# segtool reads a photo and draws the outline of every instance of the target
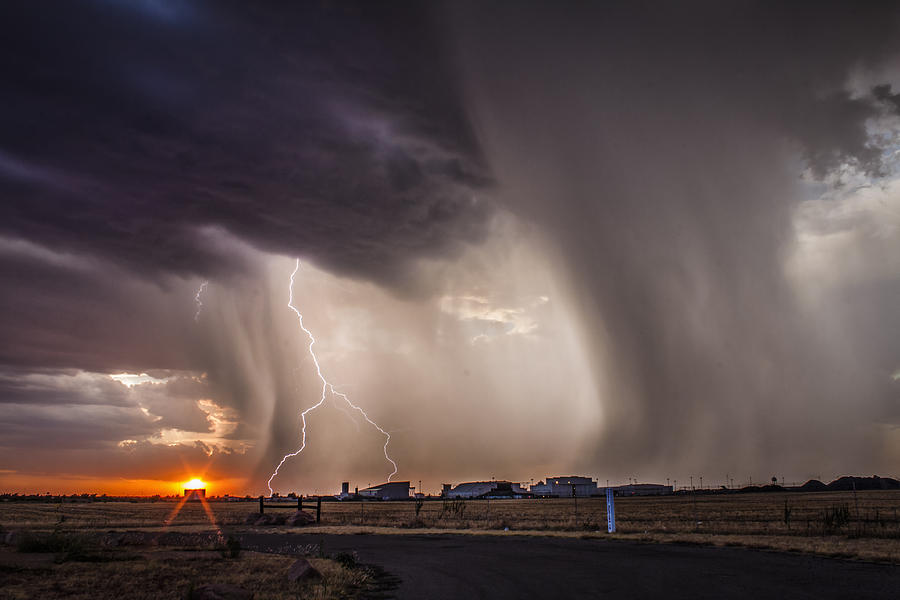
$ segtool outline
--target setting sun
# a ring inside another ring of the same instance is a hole
[[[199,479],[195,478],[188,481],[183,484],[183,487],[187,489],[200,489],[206,487],[206,483]]]

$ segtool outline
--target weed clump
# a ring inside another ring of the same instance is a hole
[[[347,569],[355,569],[358,565],[358,558],[355,553],[345,552],[340,552],[334,555],[333,560],[342,566]]]
[[[832,505],[824,511],[823,519],[823,523],[826,530],[834,530],[839,529],[848,524],[850,520],[850,512],[848,504],[844,503],[839,505]]]
[[[239,557],[241,552],[241,546],[240,542],[236,537],[229,535],[225,541],[217,547],[222,557],[234,559]]]
[[[441,519],[448,518],[462,519],[464,515],[466,508],[465,500],[461,499],[455,499],[453,500],[444,500],[440,514],[438,518]]]

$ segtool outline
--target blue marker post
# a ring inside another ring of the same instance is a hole
[[[614,499],[613,490],[607,486],[606,490],[607,510],[608,533],[614,533],[616,530],[615,524],[614,503]]]

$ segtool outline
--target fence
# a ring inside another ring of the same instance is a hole
[[[321,520],[321,497],[317,497],[313,500],[308,498],[304,500],[302,495],[297,497],[296,510],[301,511],[305,508],[312,510],[315,509],[316,521],[317,525]],[[294,503],[282,503],[266,504],[265,502],[266,498],[263,496],[259,496],[259,513],[264,514],[266,508],[273,509],[294,508]]]

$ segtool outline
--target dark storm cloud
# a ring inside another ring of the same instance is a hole
[[[0,403],[7,404],[40,405],[101,405],[130,407],[135,405],[128,395],[128,389],[120,383],[108,378],[101,378],[74,371],[65,372],[49,371],[26,373],[8,369],[0,372]]]
[[[103,256],[142,271],[213,274],[238,268],[222,248],[209,248],[197,230],[216,227],[267,251],[308,256],[333,269],[401,286],[412,259],[453,253],[463,242],[483,237],[488,208],[474,196],[486,183],[485,172],[454,90],[455,77],[443,57],[429,13],[418,4],[369,5],[297,3],[269,7],[243,2],[178,3],[80,1],[41,7],[29,2],[4,3],[0,66],[4,75],[0,121],[0,233],[56,249]]]
[[[5,244],[0,239],[0,336],[5,341],[0,347],[0,363],[21,367],[26,371],[32,368],[74,368],[97,371],[142,371],[151,368],[190,368],[194,362],[190,358],[190,347],[184,339],[183,322],[189,322],[191,314],[190,291],[184,290],[189,302],[172,299],[166,292],[166,281],[143,282],[108,260],[71,254],[56,254],[30,243]]]
[[[869,174],[877,175],[881,173],[882,166],[881,161],[882,149],[870,142],[870,137],[865,127],[867,121],[879,114],[869,98],[853,98],[847,91],[839,91],[825,98],[809,102],[806,110],[798,111],[796,119],[793,123],[793,133],[802,144],[804,156],[811,170],[816,177],[822,178],[843,165],[849,164]]]
[[[136,405],[126,407],[95,404],[73,404],[49,406],[33,403],[26,404],[0,404],[0,444],[3,448],[24,450],[47,446],[48,440],[53,440],[53,448],[80,449],[114,448],[123,439],[142,439],[158,431],[154,418],[141,412]]]
[[[892,86],[889,84],[882,84],[873,87],[872,92],[874,98],[884,103],[896,113],[900,114],[900,92],[896,93],[892,93]]]

